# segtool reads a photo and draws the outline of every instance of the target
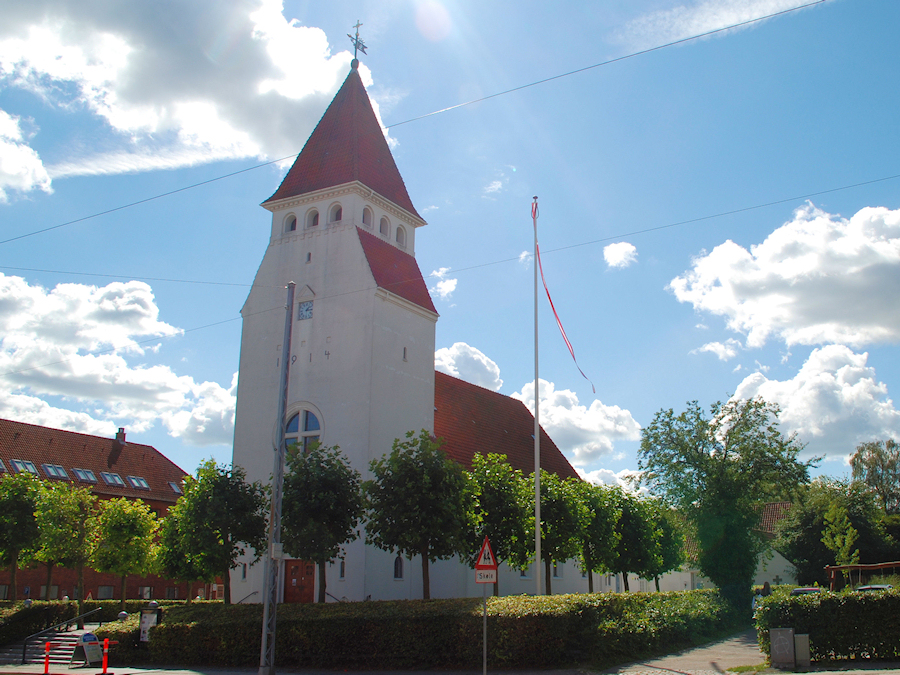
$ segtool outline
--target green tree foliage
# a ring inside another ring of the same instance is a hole
[[[648,505],[648,510],[653,523],[655,532],[654,547],[654,554],[651,559],[651,563],[645,571],[646,577],[654,579],[657,593],[660,589],[659,582],[660,577],[669,572],[678,570],[685,561],[685,540],[682,523],[676,512],[658,500],[649,500]]]
[[[828,585],[824,567],[835,563],[835,556],[823,541],[823,533],[827,528],[826,515],[835,504],[845,510],[850,526],[858,533],[854,545],[859,551],[859,561],[863,563],[884,562],[886,553],[890,548],[890,541],[883,529],[880,510],[875,494],[866,486],[856,481],[850,482],[824,478],[814,481],[800,492],[792,507],[776,527],[776,537],[773,546],[796,566],[798,574],[798,583]]]
[[[33,554],[38,545],[40,533],[38,528],[36,514],[40,494],[42,487],[42,483],[27,471],[16,474],[4,474],[0,482],[0,562],[10,567],[10,600],[17,601],[17,573],[21,557]]]
[[[647,578],[651,578],[652,571],[659,567],[656,548],[659,534],[654,526],[652,509],[648,501],[615,486],[612,493],[612,497],[619,516],[615,526],[616,538],[616,545],[610,560],[609,572],[622,574],[625,592],[630,590],[628,575],[630,573]]]
[[[490,453],[486,456],[476,453],[472,460],[472,469],[469,475],[472,492],[472,513],[470,517],[472,525],[468,532],[468,550],[470,565],[474,563],[485,536],[489,538],[492,549],[499,562],[507,562],[511,567],[524,568],[529,564],[534,543],[533,534],[533,491],[530,484],[521,471],[512,468],[505,455]],[[494,595],[499,595],[499,581],[494,586]]]
[[[97,499],[88,488],[75,487],[67,483],[46,484],[38,501],[37,522],[40,533],[40,547],[35,557],[47,565],[46,598],[48,600],[52,582],[52,569],[55,564],[75,569],[77,576],[78,614],[82,613],[84,594],[84,568],[90,561],[96,541],[97,513]]]
[[[416,437],[413,432],[407,433],[405,441],[395,440],[390,454],[369,464],[374,479],[364,482],[367,516],[367,542],[387,551],[400,553],[410,558],[418,554],[422,559],[423,598],[430,599],[429,563],[456,555],[466,556],[466,532],[471,526],[469,521],[471,493],[466,474],[460,465],[447,457],[436,440],[423,430]]]
[[[900,444],[891,439],[884,441],[874,441],[860,444],[850,459],[853,480],[861,481],[870,487],[877,495],[885,512],[889,514],[900,514]]]
[[[778,407],[756,398],[712,404],[708,418],[696,402],[689,403],[686,411],[677,416],[671,409],[659,411],[643,431],[639,457],[640,481],[692,520],[698,536],[700,571],[717,585],[736,607],[749,607],[752,581],[758,557],[765,546],[756,530],[758,509],[767,500],[784,497],[809,480],[809,468],[817,461],[801,462],[798,457],[802,447],[793,436],[785,437],[778,428]]]
[[[324,603],[326,599],[326,563],[342,555],[344,543],[355,540],[358,535],[356,529],[364,512],[360,474],[353,469],[337,447],[326,447],[315,444],[306,454],[297,446],[293,446],[287,457],[283,491],[282,540],[286,552],[293,557],[315,561],[319,568],[319,586],[318,601]]]
[[[615,488],[607,485],[596,485],[585,481],[574,485],[576,494],[581,503],[583,517],[578,538],[582,570],[587,571],[590,594],[594,592],[593,574],[609,571],[614,566],[617,546],[621,536],[616,530],[616,524],[621,516],[621,509]]]
[[[159,534],[155,560],[155,570],[163,576],[188,583],[187,603],[192,601],[191,587],[193,582],[200,581],[212,582],[216,576],[203,569],[197,560],[191,557],[191,548],[183,532],[187,529],[181,526],[185,504],[180,498],[178,502],[169,508],[166,516],[160,521],[158,529]]]
[[[247,483],[245,471],[240,467],[227,468],[209,460],[199,466],[196,478],[188,475],[184,481],[183,495],[179,498],[178,527],[185,558],[202,573],[202,579],[220,577],[224,580],[225,604],[231,604],[230,570],[238,566],[238,559],[252,549],[255,563],[266,549],[266,490],[259,482]]]
[[[128,575],[145,575],[150,572],[154,562],[153,558],[157,526],[156,515],[144,501],[123,498],[100,501],[96,532],[97,540],[91,560],[92,567],[100,572],[120,575],[121,589],[121,608],[125,610],[126,600],[126,582]]]
[[[556,474],[541,469],[540,484],[541,506],[540,510],[541,526],[541,554],[545,570],[545,594],[552,595],[551,579],[553,562],[564,562],[577,556],[579,552],[580,536],[586,516],[584,508],[579,497],[577,484],[582,482],[574,479],[563,480]]]

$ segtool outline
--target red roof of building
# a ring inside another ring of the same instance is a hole
[[[760,520],[756,529],[770,537],[774,537],[776,524],[785,517],[792,506],[792,502],[768,502],[761,507],[760,516]]]
[[[369,266],[377,286],[386,290],[436,314],[436,310],[417,262],[413,256],[399,249],[390,243],[360,228],[356,228]]]
[[[91,488],[99,497],[124,497],[169,503],[174,503],[179,496],[168,483],[175,483],[180,489],[182,480],[187,473],[151,446],[126,441],[123,431],[119,440],[0,419],[0,455],[6,472],[15,472],[13,460],[31,462],[37,471],[37,476],[44,480],[67,480],[51,476],[45,465],[62,466],[70,483]],[[102,476],[103,472],[118,475],[124,485],[109,485]],[[96,482],[80,480],[75,471],[76,468],[92,472]],[[136,487],[129,481],[129,476],[145,480],[148,488]]]
[[[371,105],[357,69],[353,68],[350,72],[276,192],[265,203],[299,195],[355,181],[359,181],[379,194],[414,215],[420,217],[412,203]]]
[[[445,440],[444,449],[450,457],[469,469],[473,455],[493,453],[506,455],[510,465],[526,474],[534,472],[534,417],[521,401],[435,371],[435,436]],[[579,476],[549,436],[541,428],[541,468],[565,478]]]

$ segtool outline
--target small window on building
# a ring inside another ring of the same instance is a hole
[[[404,228],[400,226],[397,226],[395,238],[398,245],[405,248],[406,242],[406,236]]]
[[[365,226],[371,229],[373,222],[373,212],[369,207],[365,207],[363,211],[362,221]]]
[[[153,597],[153,587],[149,586],[138,586],[138,599],[149,600]]]
[[[304,410],[290,418],[286,427],[285,436],[287,448],[289,451],[295,446],[300,447],[305,454],[310,448],[311,444],[319,441],[321,432],[320,424],[316,415],[310,411]]]
[[[59,589],[58,585],[52,585],[50,588],[50,594],[47,598],[46,592],[47,586],[43,584],[40,588],[40,598],[43,599],[53,600],[58,599],[59,595]]]
[[[306,228],[313,228],[318,226],[319,222],[319,214],[317,210],[312,210],[307,214],[306,223]]]
[[[403,361],[406,362],[407,360],[407,347],[403,347]]]
[[[403,559],[399,554],[394,561],[394,579],[403,579]]]
[[[339,579],[345,579],[346,577],[345,572],[346,574],[346,569],[345,562],[344,560],[340,560],[339,565]]]
[[[168,483],[169,487],[173,490],[174,493],[178,494],[182,494],[182,490],[178,483],[170,481]]]
[[[167,600],[174,600],[178,599],[178,589],[177,585],[172,587],[166,587],[165,595]]]
[[[247,576],[247,564],[243,562],[242,567],[242,580],[246,580]]]
[[[137,476],[127,476],[128,483],[134,488],[139,489],[149,490],[150,488],[149,484],[143,477]]]
[[[68,476],[65,470],[61,465],[44,464],[41,466],[48,478],[61,479],[68,480]]]
[[[79,468],[73,468],[73,472],[78,480],[81,482],[92,483],[96,483],[97,481],[96,477],[92,470],[83,469]]]
[[[107,485],[112,486],[125,487],[125,484],[121,477],[116,473],[106,472],[101,472],[101,477]]]
[[[562,569],[557,562],[554,562],[552,566],[552,576],[557,579],[562,578]]]
[[[0,600],[8,600],[8,596],[9,586],[5,584],[0,584]]]
[[[310,263],[311,261],[311,252],[307,252],[306,261],[306,263]]]
[[[292,232],[296,231],[297,227],[297,218],[293,215],[289,215],[285,222],[285,232]]]
[[[342,221],[342,208],[340,204],[336,204],[331,208],[329,222],[333,223]]]
[[[530,568],[526,567],[520,569],[520,578],[524,579],[528,579],[530,578],[529,569]]]
[[[380,221],[380,225],[379,230],[380,234],[385,236],[389,236],[390,227],[390,223],[386,217],[382,217]]]
[[[14,472],[19,473],[27,472],[36,475],[38,474],[37,469],[33,462],[25,460],[13,459],[11,462]]]

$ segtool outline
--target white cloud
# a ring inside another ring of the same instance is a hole
[[[606,246],[603,250],[604,259],[609,267],[616,268],[623,268],[628,266],[637,261],[637,248],[628,242],[618,242]]]
[[[629,469],[622,470],[617,473],[607,469],[600,469],[588,471],[578,467],[575,467],[577,474],[584,480],[590,483],[597,485],[601,484],[606,485],[617,486],[629,492],[634,492],[634,484],[631,479],[640,473]]]
[[[628,23],[618,37],[621,41],[636,49],[647,48],[701,34],[790,9],[802,3],[797,0],[702,0],[698,2],[687,2],[670,9],[652,12]]]
[[[114,10],[102,0],[62,3],[46,0],[6,2],[0,36],[0,78],[6,88],[18,88],[42,97],[46,104],[71,115],[92,115],[103,123],[108,133],[98,135],[94,123],[90,138],[74,136],[65,143],[76,154],[55,158],[49,174],[57,177],[97,173],[100,164],[106,172],[169,168],[228,158],[256,156],[282,157],[297,153],[347,73],[352,55],[347,49],[333,54],[324,31],[284,19],[281,0],[255,0],[223,4],[210,0],[176,3],[177,25],[153,3],[134,3],[125,11]],[[21,172],[19,189],[47,188],[49,181],[38,154],[20,140],[6,136],[0,142],[2,163],[24,162],[34,176]],[[359,71],[367,85],[372,84],[370,71],[362,64]]]
[[[103,287],[63,283],[50,290],[28,284],[24,279],[0,274],[0,416],[26,422],[106,435],[121,425],[136,431],[145,431],[160,421],[172,435],[199,446],[231,443],[235,400],[235,383],[227,390],[213,382],[196,382],[190,377],[177,375],[168,366],[148,365],[138,362],[148,351],[141,343],[148,338],[179,335],[179,329],[158,320],[159,311],[150,287],[142,282],[113,283]],[[66,407],[50,405],[46,399],[61,399]]]
[[[854,346],[900,340],[900,210],[891,211],[885,208],[864,208],[847,220],[808,205],[795,211],[793,219],[775,230],[762,243],[752,246],[749,251],[729,240],[695,259],[690,270],[672,280],[669,287],[679,301],[691,303],[696,309],[725,317],[730,330],[747,334],[747,347],[761,347],[772,336],[782,339],[787,345],[836,343]]]
[[[432,293],[444,300],[448,300],[452,294],[456,289],[458,283],[458,279],[446,277],[451,268],[444,267],[432,272],[429,276],[438,278],[437,283],[428,290]]]
[[[0,109],[0,202],[7,202],[9,190],[26,192],[36,189],[51,193],[50,179],[37,153],[25,143],[19,119]]]
[[[701,347],[691,351],[692,354],[706,352],[715,354],[721,361],[726,361],[736,356],[738,351],[741,347],[741,343],[733,338],[729,338],[726,342],[714,342],[706,343]]]
[[[439,371],[491,390],[498,391],[504,382],[500,377],[500,370],[498,365],[478,349],[461,342],[456,342],[449,348],[438,349],[435,353],[435,369]]]
[[[495,180],[484,187],[483,191],[486,195],[496,193],[501,190],[503,186],[503,182],[499,180]]]
[[[777,403],[782,409],[781,420],[783,429],[797,433],[801,441],[807,443],[807,455],[826,456],[829,461],[843,461],[853,452],[859,442],[900,436],[900,413],[888,396],[887,386],[877,380],[874,369],[866,365],[868,355],[855,353],[845,346],[832,345],[815,349],[794,378],[785,381],[769,380],[760,371],[745,378],[738,387],[733,396],[741,399],[759,396],[770,402]]]
[[[575,466],[590,465],[613,452],[615,440],[638,440],[640,436],[640,426],[628,411],[615,406],[604,405],[600,400],[594,400],[588,407],[580,404],[577,395],[569,390],[556,390],[554,384],[540,379],[540,424]],[[533,382],[523,386],[521,392],[514,393],[511,397],[522,401],[534,413],[534,386]]]

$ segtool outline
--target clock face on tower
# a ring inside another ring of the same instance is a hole
[[[298,310],[298,319],[303,320],[312,318],[313,312],[313,301],[304,301],[299,303]]]

